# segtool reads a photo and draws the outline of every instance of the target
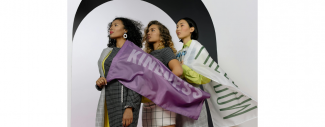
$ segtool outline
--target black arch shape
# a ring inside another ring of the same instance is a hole
[[[180,18],[185,17],[189,17],[193,19],[197,24],[199,29],[200,36],[198,40],[208,51],[213,59],[218,63],[217,50],[217,44],[215,32],[214,27],[212,20],[208,11],[201,0],[147,0],[143,0],[156,6],[168,14],[173,20],[176,23]],[[82,0],[79,6],[75,15],[73,26],[73,39],[77,29],[81,22],[86,16],[88,14],[94,9],[103,3],[111,1],[112,0]]]
[[[189,17],[193,19],[196,23],[199,29],[199,37],[198,41],[206,48],[212,58],[218,63],[217,46],[216,36],[213,23],[209,13],[203,2],[200,0],[142,0],[152,4],[159,8],[169,15],[173,20],[176,24],[179,19],[185,17]],[[75,33],[81,22],[86,16],[88,14],[94,9],[104,3],[111,1],[112,0],[82,0],[78,8],[74,18],[73,27],[73,31],[72,38],[74,38]],[[209,108],[207,108],[208,121],[209,127],[213,126],[210,114]],[[205,102],[206,106],[208,106],[206,100]]]

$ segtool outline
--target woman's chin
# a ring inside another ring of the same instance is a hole
[[[146,42],[150,43],[154,43],[156,41],[149,40]]]
[[[115,36],[111,36],[110,34],[109,38],[112,39],[116,39],[116,37]]]

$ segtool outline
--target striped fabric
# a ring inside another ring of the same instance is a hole
[[[176,59],[176,57],[171,48],[169,47],[165,47],[165,48],[157,50],[155,50],[149,53],[153,56],[163,63],[166,67],[170,69],[168,66],[168,64],[171,60]]]
[[[196,40],[192,40],[192,42],[188,50],[187,49],[187,54],[184,58],[184,64],[191,68],[194,71],[206,77],[211,79],[211,82],[203,85],[203,89],[211,95],[207,100],[207,101],[211,115],[213,126],[218,127],[225,127],[234,126],[242,123],[248,121],[257,117],[257,101],[246,94],[241,90],[238,87],[233,80],[229,77],[227,73],[221,69],[219,65],[211,58],[207,50]]]

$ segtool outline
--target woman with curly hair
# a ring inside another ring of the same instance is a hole
[[[100,77],[96,82],[96,86],[97,90],[102,91],[98,106],[96,117],[96,127],[122,127],[120,126],[136,127],[138,122],[139,113],[141,101],[141,95],[137,93],[126,87],[117,80],[115,80],[108,82],[106,80],[107,75],[111,65],[113,59],[127,40],[132,42],[136,45],[141,48],[142,46],[142,35],[141,30],[142,24],[133,20],[126,18],[120,17],[116,17],[108,26],[109,36],[109,40],[108,47],[103,50],[98,62]]]
[[[176,50],[172,41],[172,37],[170,35],[169,31],[164,25],[159,22],[154,20],[154,21],[149,22],[144,32],[145,34],[143,38],[143,41],[145,45],[145,52],[149,53],[150,54],[159,60],[167,67],[177,76],[181,76],[183,72],[182,68],[175,55],[176,54]],[[176,113],[166,110],[160,107],[148,99],[144,97],[142,97],[142,102],[144,103],[143,108],[142,123],[144,127],[155,126],[174,127],[176,123]]]

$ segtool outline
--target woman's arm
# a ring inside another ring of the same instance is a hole
[[[201,75],[194,71],[186,65],[185,65],[182,63],[181,62],[183,70],[183,75],[185,78],[187,82],[197,84],[199,85],[208,83],[212,80],[208,78],[207,78],[202,75]]]
[[[174,74],[179,77],[182,76],[183,72],[182,66],[181,65],[177,59],[172,59],[168,64],[169,67]]]
[[[125,109],[126,108],[124,112],[122,121],[123,125],[129,126],[133,121],[133,113],[134,109],[139,109],[141,105],[141,98],[142,96],[134,91],[130,89],[125,87],[127,90],[126,105]]]
[[[175,54],[174,54],[172,49],[169,47],[168,47],[164,49],[162,53],[162,58],[164,62],[164,64],[168,66],[171,70],[173,73],[174,74],[179,77],[182,75],[183,71],[182,67],[181,66],[181,65],[176,58]]]

